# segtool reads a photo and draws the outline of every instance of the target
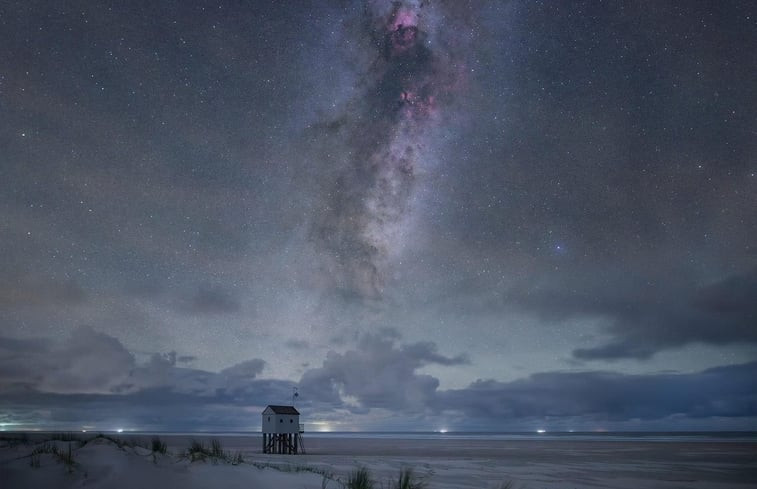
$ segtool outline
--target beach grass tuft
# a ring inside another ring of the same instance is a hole
[[[167,454],[167,447],[166,443],[161,440],[157,435],[151,439],[151,448],[152,452],[156,453]]]
[[[187,450],[187,454],[191,461],[199,460],[203,460],[209,455],[209,451],[204,445],[204,444],[196,440],[191,440],[190,446]]]
[[[30,466],[34,468],[39,468],[41,464],[41,454],[39,453],[32,453],[30,456]]]
[[[71,443],[69,442],[67,451],[57,451],[53,452],[57,455],[59,461],[63,463],[69,473],[73,472],[76,464],[71,447]]]
[[[220,461],[229,462],[233,463],[235,459],[224,451],[220,442],[218,439],[213,439],[209,448],[196,440],[192,440],[186,454],[192,461],[210,459],[215,465]],[[238,459],[241,460],[241,452],[238,456]]]
[[[371,475],[368,469],[364,467],[359,467],[350,474],[347,481],[346,488],[349,489],[373,489],[374,485]]]
[[[210,455],[215,458],[225,458],[225,454],[222,448],[220,441],[217,439],[212,439],[211,444]]]
[[[57,446],[48,442],[46,442],[38,446],[33,449],[32,454],[33,455],[45,453],[56,455],[58,454],[58,450]]]

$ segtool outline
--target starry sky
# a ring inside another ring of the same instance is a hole
[[[0,429],[258,430],[264,405],[296,403],[308,430],[742,430],[757,427],[757,61],[757,10],[753,2],[424,0],[51,2],[0,1]]]

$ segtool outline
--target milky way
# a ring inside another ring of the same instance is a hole
[[[357,100],[348,105],[349,111],[340,121],[341,135],[350,147],[351,159],[327,193],[325,211],[319,218],[314,228],[317,243],[325,253],[325,263],[337,289],[371,300],[381,298],[386,278],[386,268],[393,253],[401,247],[403,222],[410,210],[410,203],[425,147],[429,144],[427,130],[441,120],[440,112],[450,101],[460,83],[462,61],[448,49],[455,30],[448,28],[443,32],[434,29],[432,19],[445,12],[434,11],[426,2],[371,2],[364,9],[362,34],[370,38],[372,62]],[[444,37],[447,42],[433,41],[436,36]]]

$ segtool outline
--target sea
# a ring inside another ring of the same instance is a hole
[[[545,432],[418,432],[315,432],[311,431],[306,434],[309,438],[328,438],[395,439],[441,440],[445,439],[456,440],[583,440],[606,441],[652,441],[671,442],[700,441],[705,442],[720,441],[757,442],[757,432],[716,432],[712,431],[698,432]]]
[[[757,442],[757,431],[713,431],[629,432],[594,431],[590,432],[486,432],[394,431],[390,432],[352,431],[309,431],[304,434],[309,438],[364,439],[443,440],[570,440],[597,441],[636,441],[659,442]],[[146,434],[221,436],[257,436],[260,432],[225,432],[221,431],[205,432],[151,432],[129,431],[122,434],[135,435]]]

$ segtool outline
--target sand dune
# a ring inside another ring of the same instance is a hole
[[[115,435],[112,439],[88,437],[83,445],[76,441],[45,441],[46,435],[36,433],[23,442],[6,440],[0,443],[0,479],[3,488],[54,487],[134,488],[155,486],[197,488],[322,488],[324,483],[338,489],[351,471],[360,466],[368,467],[379,485],[396,476],[402,467],[412,467],[417,475],[425,480],[429,488],[496,488],[509,481],[522,488],[743,488],[752,487],[757,478],[757,443],[740,441],[720,442],[541,440],[441,440],[306,437],[307,454],[294,456],[261,454],[260,436],[235,436],[217,437],[229,459],[209,457],[194,461],[185,453],[193,438],[209,447],[211,436],[160,435],[167,446],[167,454],[155,453],[150,449],[150,435]],[[243,463],[232,464],[231,460],[240,454]],[[71,463],[64,463],[71,446]]]

